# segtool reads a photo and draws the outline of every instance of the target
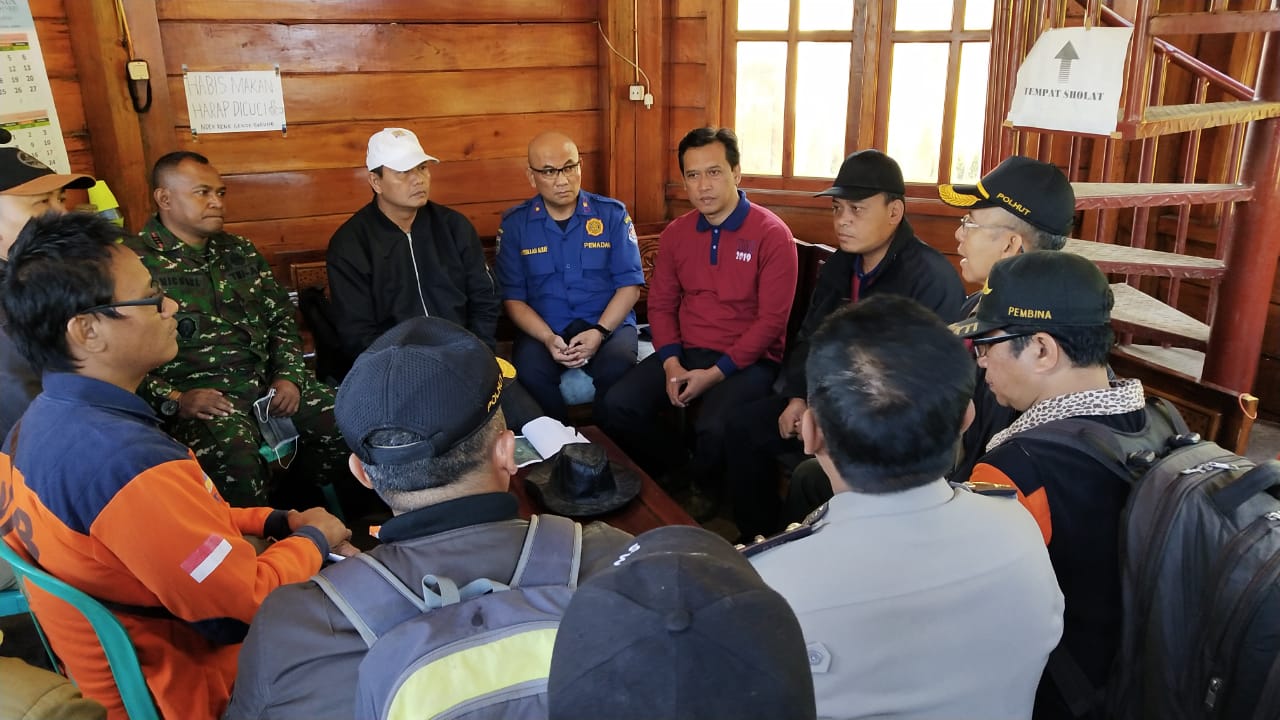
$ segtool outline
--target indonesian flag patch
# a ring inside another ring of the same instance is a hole
[[[226,539],[216,534],[211,534],[202,544],[181,563],[180,567],[186,572],[198,583],[202,583],[225,559],[231,551],[232,547]]]

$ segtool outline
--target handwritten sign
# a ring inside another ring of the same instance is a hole
[[[1112,133],[1116,127],[1124,78],[1125,60],[1132,28],[1063,28],[1048,30],[1042,34],[1018,70],[1016,86],[1007,120],[1016,126],[1104,135]]]
[[[285,110],[280,75],[275,71],[233,71],[229,72],[186,72],[184,78],[188,111],[192,133],[211,133],[281,131],[285,129]]]

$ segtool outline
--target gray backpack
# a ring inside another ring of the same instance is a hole
[[[1052,652],[1046,669],[1077,717],[1104,717],[1126,720],[1273,720],[1280,717],[1280,462],[1270,460],[1258,465],[1190,432],[1176,410],[1160,398],[1148,398],[1146,429],[1128,434],[1085,419],[1057,420],[1022,433],[1018,437],[1063,445],[1094,456],[1132,488],[1122,519],[1120,545],[1123,615],[1120,647],[1107,688],[1094,688],[1062,646]]]
[[[355,627],[370,649],[358,667],[354,717],[364,720],[547,718],[546,688],[552,650],[559,621],[577,584],[582,544],[581,526],[567,518],[547,515],[531,517],[522,552],[509,585],[482,577],[460,588],[449,578],[426,573],[419,588],[410,589],[378,561],[364,553],[329,566],[312,578]]]

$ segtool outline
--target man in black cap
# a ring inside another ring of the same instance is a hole
[[[557,632],[548,685],[550,720],[605,718],[613,720],[675,720],[686,718],[782,719],[801,720],[815,718],[814,690],[801,626],[782,595],[768,587],[746,559],[724,540],[704,529],[672,525],[643,533],[619,556],[613,566],[583,584],[572,599]]]
[[[948,321],[957,319],[965,293],[952,265],[942,254],[916,237],[905,215],[905,186],[898,162],[876,149],[854,152],[845,159],[832,187],[818,195],[831,197],[837,249],[822,266],[804,321],[784,360],[783,391],[746,406],[730,423],[730,436],[742,439],[729,459],[728,474],[735,521],[744,539],[773,533],[779,526],[779,500],[775,456],[800,453],[799,420],[807,407],[805,368],[809,339],[826,317],[839,308],[880,293],[910,297]]]
[[[954,207],[968,208],[968,214],[962,217],[955,232],[962,276],[967,283],[985,285],[993,265],[999,260],[1035,250],[1061,250],[1074,223],[1075,195],[1069,180],[1057,166],[1023,156],[1011,156],[973,185],[940,185],[938,191],[943,202]],[[998,404],[986,386],[984,371],[979,369],[974,399],[976,415],[964,434],[962,456],[948,478],[954,481],[967,480],[974,464],[993,435],[1009,426],[1018,417],[1018,411]],[[979,290],[966,298],[959,318],[972,316],[983,294]]]
[[[338,392],[335,412],[338,425],[352,453],[349,466],[357,480],[376,491],[396,515],[379,529],[380,545],[369,552],[409,587],[419,588],[426,573],[447,577],[462,586],[480,577],[508,582],[515,572],[529,523],[518,518],[516,498],[506,491],[515,471],[513,434],[506,427],[499,400],[514,369],[497,359],[481,339],[446,319],[422,317],[407,320],[389,330],[358,357]],[[253,623],[240,657],[239,676],[226,718],[351,718],[355,709],[357,669],[368,648],[361,635],[314,581],[293,585],[269,596]],[[631,536],[598,522],[582,528],[581,578],[611,564]]]
[[[998,402],[1023,413],[1011,426],[993,435],[972,473],[972,480],[1016,486],[1020,500],[1037,520],[1065,597],[1064,631],[1061,646],[1094,686],[1103,687],[1120,639],[1121,605],[1118,536],[1121,514],[1130,489],[1097,456],[1024,436],[1024,432],[1071,417],[1095,422],[1104,429],[1138,434],[1147,428],[1144,391],[1138,379],[1109,381],[1107,359],[1114,337],[1109,321],[1114,297],[1104,274],[1089,260],[1069,253],[1030,252],[994,264],[976,315],[951,327],[958,335],[971,339],[979,367],[986,370],[986,381]],[[1055,683],[1046,675],[1037,695],[1036,718],[1072,717]]]

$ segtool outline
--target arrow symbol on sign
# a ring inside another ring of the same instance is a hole
[[[1055,59],[1060,59],[1060,65],[1058,79],[1059,84],[1064,84],[1068,82],[1070,71],[1071,62],[1080,58],[1079,57],[1071,42],[1067,42],[1055,56]]]

